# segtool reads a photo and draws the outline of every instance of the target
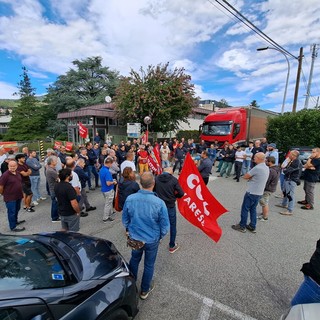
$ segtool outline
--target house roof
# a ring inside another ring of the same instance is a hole
[[[116,113],[114,109],[114,104],[110,103],[103,103],[105,104],[91,105],[93,106],[84,107],[74,111],[65,112],[63,113],[59,113],[57,117],[59,119],[77,118],[84,117],[88,117],[94,116],[101,117],[116,118]]]
[[[207,115],[213,112],[214,111],[210,110],[204,108],[198,107],[196,107],[192,109],[192,113],[195,114],[202,114]]]
[[[84,107],[78,110],[61,113],[59,113],[57,117],[58,119],[62,119],[75,118],[96,116],[101,117],[106,117],[114,119],[117,118],[116,115],[115,107],[113,103],[103,103],[105,104],[91,105],[93,106]],[[203,108],[200,107],[196,107],[192,109],[192,114],[200,114],[207,115],[213,112],[210,110]]]

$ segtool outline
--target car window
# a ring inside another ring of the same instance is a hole
[[[52,251],[46,246],[32,239],[26,237],[6,236],[0,236],[0,290],[17,289],[36,289],[61,287],[67,285],[70,280],[67,277],[62,265],[53,251]]]

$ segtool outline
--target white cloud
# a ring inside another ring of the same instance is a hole
[[[48,76],[44,73],[37,72],[30,70],[28,70],[28,74],[33,77],[35,78],[42,79],[48,79]]]
[[[222,68],[229,70],[235,71],[246,70],[251,70],[255,68],[256,67],[256,63],[255,61],[251,59],[251,53],[243,49],[230,49],[232,50],[225,51],[222,56],[217,62],[217,65]]]
[[[15,87],[4,82],[1,82],[0,80],[0,95],[1,99],[15,99],[16,97],[12,95],[16,92],[17,92],[17,87]]]
[[[172,0],[140,0],[123,2],[116,0],[51,0],[47,1],[33,0],[0,0],[13,8],[13,15],[0,17],[0,49],[15,53],[36,78],[45,78],[45,73],[49,72],[58,75],[63,74],[72,66],[71,61],[97,55],[102,55],[104,64],[124,75],[132,69],[169,62],[171,67],[184,67],[187,73],[191,75],[202,98],[225,99],[229,101],[251,100],[252,96],[267,92],[263,97],[264,101],[281,100],[281,93],[284,87],[287,67],[283,56],[271,50],[257,53],[256,48],[270,45],[226,14],[225,10],[214,1]],[[271,0],[252,2],[234,0],[229,2],[273,39],[294,54],[298,56],[299,46],[307,47],[312,43],[319,43],[319,25],[320,7],[317,0],[309,0],[301,6],[301,0]],[[290,90],[294,84],[297,63],[291,58]],[[316,64],[315,68],[313,94],[320,93],[316,88],[320,75]],[[213,83],[212,89],[208,85],[201,87],[197,82]],[[304,64],[304,74],[309,73]],[[214,84],[219,84],[219,90],[214,88]],[[225,90],[221,89],[221,84],[225,84]],[[293,94],[288,90],[288,97]]]

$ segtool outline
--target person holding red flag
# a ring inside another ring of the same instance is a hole
[[[138,159],[139,174],[141,175],[143,172],[147,172],[149,171],[148,162],[148,153],[146,150],[146,146],[143,144],[141,144],[139,149],[137,153]]]
[[[209,158],[208,156],[208,152],[205,150],[204,149],[201,153],[201,160],[199,164],[198,165],[198,169],[202,177],[205,184],[207,185],[209,181],[209,177],[211,173],[213,163],[212,162]]]
[[[203,180],[189,152],[186,157],[185,162],[178,180],[185,193],[183,197],[177,200],[180,213],[191,223],[200,229],[216,242],[218,242],[223,232],[217,222],[219,216],[228,211],[220,204],[210,192]]]
[[[176,177],[173,176],[173,171],[172,167],[167,167],[162,174],[158,175],[155,180],[155,185],[154,190],[160,199],[162,199],[165,203],[168,211],[170,226],[170,233],[169,252],[172,253],[179,249],[179,245],[175,242],[177,233],[176,222],[176,208],[175,203],[177,198],[181,198],[184,194],[184,192],[181,187]]]

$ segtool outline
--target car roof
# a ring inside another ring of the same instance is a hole
[[[291,149],[290,150],[306,151],[310,151],[315,147],[305,146],[293,146],[289,148]]]

